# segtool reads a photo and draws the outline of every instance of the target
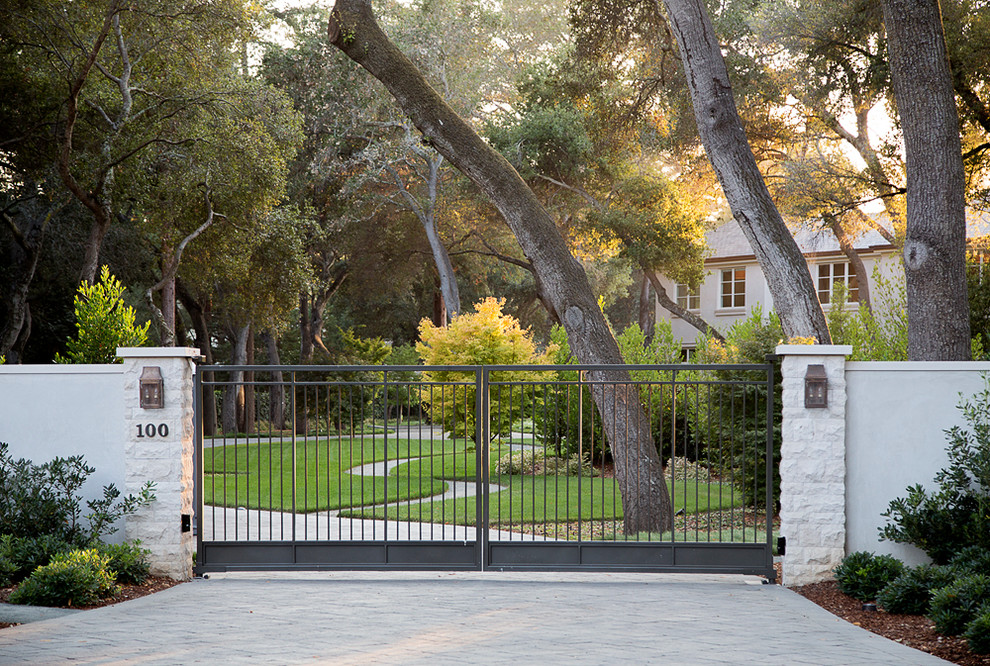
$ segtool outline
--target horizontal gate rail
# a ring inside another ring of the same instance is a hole
[[[198,572],[240,569],[374,569],[625,570],[748,573],[773,578],[774,370],[773,365],[676,365],[456,366],[200,366],[196,376],[196,480]],[[651,498],[661,482],[672,505],[666,513]]]

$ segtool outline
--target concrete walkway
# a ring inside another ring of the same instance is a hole
[[[0,630],[0,664],[146,664],[233,663],[432,664],[685,664],[930,664],[947,663],[852,626],[785,588],[760,584],[755,577],[639,574],[561,574],[416,572],[412,573],[344,573],[216,574],[143,598],[113,606]]]

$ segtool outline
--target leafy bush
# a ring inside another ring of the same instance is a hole
[[[971,651],[977,654],[986,654],[990,653],[990,604],[984,604],[978,612],[976,616],[967,626],[963,635],[967,640],[968,645]]]
[[[491,474],[495,477],[503,475],[530,475],[541,476],[545,475],[556,476],[597,476],[599,471],[587,463],[582,464],[581,459],[575,455],[565,458],[549,456],[542,452],[518,451],[505,454],[492,465]]]
[[[957,635],[963,632],[968,624],[976,617],[982,606],[990,601],[990,576],[983,574],[970,574],[959,578],[949,585],[933,592],[928,617],[933,621],[937,632],[946,635]]]
[[[848,555],[834,571],[839,590],[844,593],[862,601],[869,601],[877,598],[877,594],[903,573],[904,565],[898,560],[888,555],[878,555],[864,551],[860,551]]]
[[[475,313],[463,313],[454,318],[446,328],[435,327],[425,318],[419,328],[421,342],[416,347],[426,365],[499,365],[548,364],[553,357],[553,348],[541,353],[537,351],[530,333],[522,328],[515,318],[502,312],[504,300],[489,298],[477,304]],[[422,373],[427,382],[470,382],[465,386],[424,387],[420,392],[420,399],[429,410],[431,421],[458,437],[475,438],[475,390],[473,373],[450,371],[430,371]],[[501,387],[495,384],[492,388],[490,426],[493,435],[508,434],[514,421],[531,416],[535,406],[535,387]],[[491,382],[512,382],[517,381],[538,382],[551,377],[550,373],[521,371],[497,371],[490,374]]]
[[[9,599],[11,603],[47,606],[83,606],[95,603],[100,599],[114,596],[121,589],[115,584],[112,571],[108,567],[110,557],[101,554],[97,549],[71,551],[67,554],[56,556],[51,563],[37,569],[12,592]]]
[[[705,407],[689,412],[690,428],[696,433],[719,433],[726,424],[732,424],[736,439],[742,446],[732,446],[719,457],[722,477],[733,481],[741,490],[748,506],[761,506],[766,495],[767,388],[752,382],[756,379],[762,380],[763,376],[740,370],[720,370],[716,372],[699,373],[699,378],[729,381],[746,381],[742,386],[725,385],[713,388]],[[749,317],[734,324],[726,334],[724,343],[704,336],[698,339],[697,352],[691,361],[701,364],[764,364],[784,337],[779,318],[772,312],[765,316],[760,307],[754,307]],[[781,397],[782,381],[779,361],[774,366],[774,400],[771,475],[771,497],[775,510],[779,510],[780,490]]]
[[[876,600],[879,606],[888,612],[899,614],[923,615],[928,612],[932,593],[936,590],[951,584],[958,574],[953,567],[924,565],[907,569],[880,591]]]
[[[893,499],[884,515],[890,522],[879,529],[881,538],[914,545],[922,549],[938,564],[945,564],[957,553],[970,545],[990,550],[990,379],[985,377],[985,388],[971,399],[963,399],[959,405],[969,430],[956,426],[947,430],[949,466],[939,471],[934,478],[940,488],[931,494],[920,485],[908,487],[908,497]]]
[[[140,585],[146,581],[150,573],[149,550],[140,548],[140,541],[122,543],[120,544],[101,544],[97,549],[108,558],[108,568],[115,573],[117,582],[125,584],[133,584]]]
[[[123,303],[125,288],[109,271],[108,266],[102,266],[99,282],[91,285],[85,280],[80,286],[74,300],[74,307],[77,331],[76,337],[67,340],[67,357],[56,354],[55,361],[59,363],[113,363],[118,361],[116,354],[117,347],[139,347],[146,343],[150,321],[141,326],[135,323],[135,309]]]
[[[958,552],[949,562],[949,566],[959,572],[968,573],[977,573],[990,572],[990,549],[979,546],[969,546]]]
[[[20,537],[5,533],[0,539],[0,586],[10,585],[25,579],[37,568],[48,564],[57,555],[71,551],[74,546],[54,535],[47,535],[27,537]]]
[[[87,479],[96,469],[86,464],[83,456],[58,457],[39,466],[26,459],[14,459],[10,454],[8,445],[0,442],[0,534],[8,534],[18,537],[37,537],[50,535],[79,547],[95,544],[103,536],[114,533],[114,521],[154,501],[153,484],[148,482],[138,495],[129,495],[121,500],[119,490],[112,484],[104,486],[102,498],[86,501],[89,513],[83,516],[82,499],[79,491]]]

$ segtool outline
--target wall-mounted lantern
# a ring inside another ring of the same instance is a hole
[[[828,408],[828,383],[824,365],[818,364],[808,366],[805,378],[805,408]]]
[[[155,366],[144,367],[139,381],[140,389],[140,407],[143,409],[160,409],[164,407],[164,395],[163,378],[159,367]]]

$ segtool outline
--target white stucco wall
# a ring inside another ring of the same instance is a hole
[[[990,363],[901,362],[895,363],[867,362],[846,363],[847,402],[846,409],[846,553],[862,550],[891,554],[910,564],[918,564],[928,560],[923,553],[914,547],[878,540],[877,531],[884,522],[882,516],[893,498],[906,496],[906,487],[919,483],[927,488],[934,488],[933,476],[947,463],[945,428],[965,424],[957,407],[960,393],[968,397],[984,388],[983,372],[990,372]]]
[[[123,493],[126,479],[123,439],[120,432],[124,414],[123,365],[69,365],[0,365],[0,442],[9,443],[11,454],[16,458],[28,458],[38,465],[58,456],[84,455],[86,463],[96,469],[82,489],[84,500],[101,497],[103,485],[114,483]]]

